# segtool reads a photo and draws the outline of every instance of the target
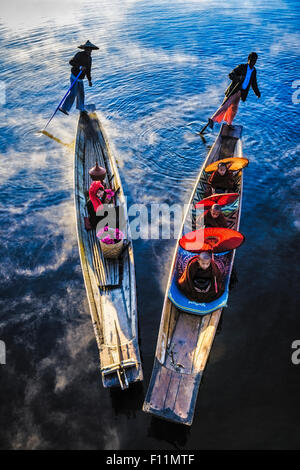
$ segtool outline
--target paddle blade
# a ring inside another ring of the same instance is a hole
[[[69,148],[73,148],[74,144],[74,142],[68,143],[66,143],[62,141],[58,138],[53,135],[44,129],[37,132],[37,135],[44,135],[60,144]]]

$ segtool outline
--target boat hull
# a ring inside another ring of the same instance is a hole
[[[92,112],[87,116],[81,115],[78,122],[75,150],[75,158],[74,187],[78,245],[82,270],[91,317],[99,352],[101,374],[104,387],[116,387],[127,388],[131,382],[141,381],[143,377],[138,341],[135,272],[132,243],[128,223],[126,203],[116,163],[110,149],[106,136],[96,113]],[[84,218],[88,216],[87,207],[88,188],[92,182],[88,170],[95,165],[95,160],[107,170],[106,185],[116,192],[115,200],[123,219],[127,224],[126,230],[127,234],[126,243],[120,258],[109,260],[104,257],[95,230],[85,230]]]
[[[150,382],[144,403],[143,410],[160,418],[190,426],[193,421],[199,387],[214,339],[223,309],[227,304],[229,289],[229,283],[235,255],[235,250],[225,253],[221,253],[218,257],[225,265],[226,270],[225,289],[223,296],[210,303],[198,304],[185,299],[177,287],[175,270],[179,249],[179,237],[175,250],[165,297],[156,350],[155,362]],[[227,125],[223,125],[217,138],[206,159],[198,176],[188,206],[193,207],[206,197],[209,174],[205,172],[206,166],[220,159],[234,156],[242,158],[242,147],[241,142],[242,126],[236,126],[231,130]],[[239,196],[237,204],[223,208],[229,228],[239,230],[242,197],[243,177],[241,169],[235,175]],[[181,228],[181,235],[188,232],[187,212]]]

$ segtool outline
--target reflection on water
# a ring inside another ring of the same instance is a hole
[[[300,329],[299,317],[295,316],[298,266],[299,192],[299,106],[292,103],[293,81],[299,78],[298,2],[290,0],[247,2],[231,0],[220,8],[217,1],[163,1],[113,0],[101,2],[64,0],[39,3],[12,0],[1,9],[0,42],[3,51],[1,80],[5,82],[6,104],[1,108],[0,173],[0,211],[2,216],[0,254],[1,291],[0,338],[7,343],[7,365],[1,369],[1,448],[154,448],[220,448],[299,447],[299,436],[294,431],[298,418],[299,383],[296,368],[289,368],[289,347]],[[175,241],[135,241],[135,251],[140,331],[145,377],[145,383],[127,392],[110,392],[102,388],[98,370],[98,355],[91,325],[78,256],[73,201],[73,156],[68,147],[60,145],[55,139],[67,144],[74,141],[77,118],[75,109],[70,116],[56,115],[47,130],[54,139],[33,134],[45,125],[69,85],[69,61],[79,44],[88,39],[100,46],[100,50],[93,53],[93,88],[86,87],[87,102],[95,103],[118,161],[125,191],[131,202],[187,202],[198,171],[217,133],[208,131],[205,144],[196,134],[221,101],[228,82],[228,73],[254,49],[258,52],[258,83],[262,93],[260,101],[250,92],[247,103],[241,103],[236,123],[244,125],[243,142],[244,152],[250,163],[245,172],[241,230],[246,234],[246,242],[237,252],[235,267],[240,281],[230,293],[229,305],[223,314],[222,330],[216,339],[199,397],[193,427],[189,430],[153,419],[141,411],[143,396],[150,378],[164,293]]]
[[[122,391],[117,389],[112,389],[109,391],[111,399],[111,404],[114,410],[115,415],[123,414],[129,419],[136,418],[137,412],[141,410],[143,403],[144,385],[142,382],[138,382],[129,386],[131,387],[127,390]]]
[[[164,441],[171,445],[171,447],[177,450],[181,450],[185,447],[190,432],[190,428],[177,424],[169,422],[159,419],[155,417],[151,417],[150,425],[148,428],[148,436],[156,439],[160,441]],[[162,448],[164,447],[162,444]]]

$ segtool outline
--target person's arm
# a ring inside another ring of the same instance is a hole
[[[81,63],[80,58],[80,52],[76,53],[74,57],[69,61],[69,63],[71,66],[80,67]]]
[[[258,88],[256,77],[256,69],[254,69],[253,73],[253,77],[251,83],[252,88],[257,97],[260,98],[261,94]]]
[[[101,198],[100,197],[100,201],[103,203],[101,204],[105,204],[107,201],[106,202],[107,195],[105,191],[104,192]]]
[[[69,62],[69,63],[72,67],[76,67],[76,68],[81,70],[82,72],[80,76],[78,77],[80,78],[84,77],[84,75],[86,71],[86,67],[83,65],[82,64],[81,54],[79,51]],[[76,74],[79,72],[75,72]]]
[[[214,171],[210,176],[208,180],[208,183],[212,186],[214,185],[215,175],[216,175],[216,171]]]
[[[239,82],[242,78],[242,64],[239,65],[233,69],[231,73],[229,74],[229,78],[234,82]]]
[[[229,170],[228,185],[228,189],[232,189],[234,187],[235,183],[233,172]]]
[[[219,291],[224,289],[224,275],[223,275],[218,267],[214,261],[213,262],[213,273],[216,279],[217,284],[218,288]]]
[[[222,211],[220,215],[221,219],[221,222],[223,227],[226,228],[228,227],[227,219],[226,218],[223,214]]]
[[[178,284],[182,291],[186,293],[188,293],[190,286],[192,270],[191,270],[193,262],[192,264],[193,257],[188,263],[184,270],[182,274],[178,279]]]

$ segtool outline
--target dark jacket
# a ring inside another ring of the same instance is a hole
[[[243,83],[246,76],[248,64],[241,64],[232,70],[233,71],[229,74],[229,78],[233,81],[225,91],[226,100],[235,93],[239,90],[241,91],[241,97],[242,101],[246,101],[249,90],[251,86],[256,96],[260,97],[260,92],[257,85],[256,72],[256,68],[253,69],[248,86],[245,90],[241,89]]]
[[[90,55],[89,55],[84,51],[79,51],[69,62],[69,63],[72,67],[71,72],[74,76],[78,75],[80,71],[80,66],[85,66],[86,68],[86,72],[82,72],[79,78],[80,79],[85,79],[85,75],[90,82],[91,80],[91,73],[92,59]]]
[[[221,211],[219,215],[217,218],[212,217],[210,210],[208,210],[206,214],[204,216],[204,223],[205,227],[216,227],[227,228],[227,223],[226,219],[222,213]]]
[[[183,273],[178,280],[178,287],[189,299],[198,302],[210,302],[222,295],[224,291],[223,278],[222,274],[217,266],[213,261],[207,270],[203,270],[199,265],[197,260],[198,256],[194,256],[189,262]],[[204,284],[207,280],[209,287],[207,292],[200,292],[195,289],[195,287],[199,286],[199,282],[202,280]],[[215,280],[218,288],[216,290]]]
[[[218,189],[227,190],[233,190],[235,186],[235,183],[232,171],[228,170],[228,167],[227,170],[224,175],[222,175],[216,170],[213,172],[208,181],[212,187],[216,190]]]
[[[107,211],[103,212],[103,215],[96,215],[95,209],[94,209],[92,201],[89,198],[87,202],[87,207],[89,218],[90,223],[93,229],[96,229],[98,223],[104,219],[107,218],[108,214],[108,212]]]

